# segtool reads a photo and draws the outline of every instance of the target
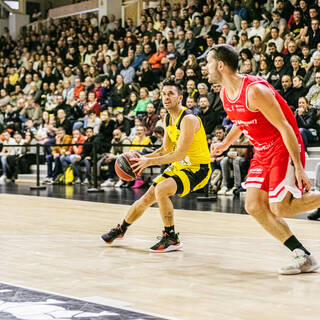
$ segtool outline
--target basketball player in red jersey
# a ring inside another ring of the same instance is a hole
[[[226,112],[234,125],[222,143],[214,144],[214,152],[217,156],[227,149],[243,133],[248,137],[254,146],[255,151],[246,180],[244,184],[247,190],[245,206],[247,212],[251,215],[272,235],[279,240],[293,252],[293,261],[288,265],[279,269],[279,274],[296,274],[314,271],[320,267],[316,260],[291,232],[283,217],[290,217],[300,212],[311,210],[320,207],[320,193],[309,192],[311,184],[304,170],[305,161],[303,144],[295,118],[287,103],[273,87],[266,81],[259,77],[247,75],[241,75],[237,73],[238,61],[238,53],[229,45],[216,45],[209,53],[207,57],[207,66],[209,73],[209,81],[223,85],[220,95]]]

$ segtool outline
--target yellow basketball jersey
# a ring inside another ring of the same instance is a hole
[[[201,119],[197,116],[196,116],[200,122],[200,128],[195,134],[191,145],[184,160],[179,162],[173,163],[173,165],[184,166],[196,166],[202,164],[208,164],[211,162],[210,158],[210,154],[206,137],[206,135]],[[174,124],[170,116],[168,113],[166,120],[166,130],[169,137],[174,147],[175,151],[180,134],[180,125],[182,120],[184,116],[192,113],[188,108],[184,108],[181,112]]]

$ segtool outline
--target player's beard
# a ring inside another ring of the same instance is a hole
[[[216,65],[215,68],[212,72],[213,73],[209,73],[209,82],[213,84],[220,84],[221,86],[222,82],[222,75],[220,71],[218,69]]]

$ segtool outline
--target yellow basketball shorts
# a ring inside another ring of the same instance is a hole
[[[202,188],[206,186],[209,181],[211,174],[211,168],[210,164],[199,164],[201,165],[187,166],[183,166],[171,165],[165,169],[165,171],[160,175],[156,177],[153,181],[154,186],[168,178],[173,178],[177,184],[177,189],[176,194],[181,197],[182,197],[192,192]]]

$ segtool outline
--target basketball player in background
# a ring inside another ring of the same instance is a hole
[[[291,217],[300,212],[311,210],[320,207],[320,194],[310,192],[311,183],[304,170],[305,161],[303,143],[293,114],[287,103],[269,83],[261,78],[248,75],[237,74],[238,54],[230,45],[217,45],[209,53],[207,57],[209,76],[210,82],[219,83],[223,86],[220,95],[226,112],[234,125],[224,140],[214,146],[214,152],[217,156],[227,149],[243,132],[254,145],[255,153],[251,163],[247,178],[244,184],[247,190],[245,206],[247,212],[255,218],[269,233],[280,241],[293,252],[293,259],[291,264],[279,269],[279,274],[296,274],[306,272],[311,272],[319,268],[319,264],[306,248],[293,235],[283,217]]]
[[[161,175],[154,179],[154,183],[143,196],[132,205],[123,221],[123,223],[101,237],[108,245],[118,238],[122,238],[128,227],[142,215],[148,207],[157,201],[164,226],[164,230],[161,240],[149,250],[153,252],[164,252],[177,250],[182,248],[182,244],[179,239],[174,227],[174,207],[169,197],[176,194],[182,197],[193,191],[203,188],[208,182],[211,174],[210,159],[210,155],[207,143],[205,130],[199,117],[194,115],[191,111],[181,105],[183,97],[181,89],[173,80],[166,80],[163,82],[162,101],[164,106],[167,110],[165,134],[163,144],[160,148],[151,154],[146,155],[138,159],[135,163],[131,165],[135,173],[140,176],[144,168],[148,166],[170,164],[168,167]]]

